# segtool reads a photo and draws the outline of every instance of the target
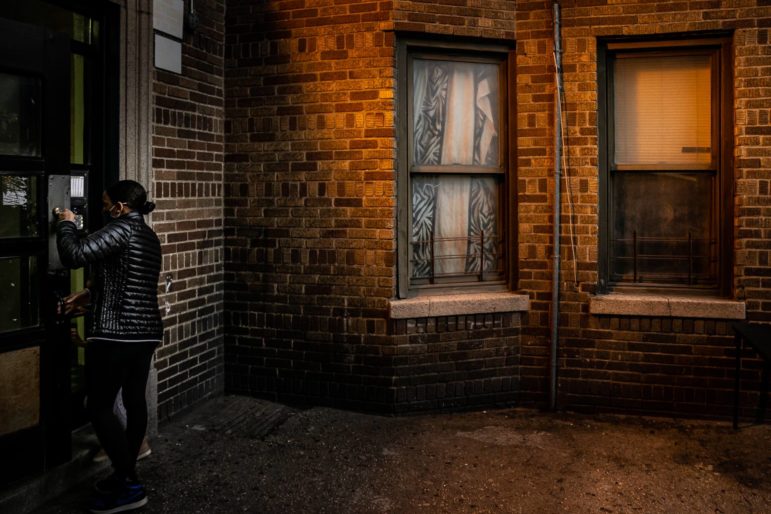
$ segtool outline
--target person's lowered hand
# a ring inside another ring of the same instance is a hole
[[[83,290],[73,293],[64,298],[63,302],[59,309],[59,314],[78,316],[84,315],[88,310],[90,303],[90,289],[83,289]]]

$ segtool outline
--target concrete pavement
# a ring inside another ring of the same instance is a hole
[[[734,433],[728,421],[700,421],[622,416],[592,416],[513,409],[400,417],[383,417],[324,408],[298,409],[257,399],[233,396],[209,400],[188,414],[161,426],[159,436],[152,441],[153,455],[140,462],[139,471],[148,488],[149,504],[138,512],[157,513],[552,513],[560,512],[731,513],[771,512],[771,425],[745,425]],[[81,513],[93,478],[36,510],[37,514]]]

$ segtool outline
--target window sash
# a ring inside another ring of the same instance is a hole
[[[435,54],[413,53],[408,60],[409,164],[410,172],[437,173],[504,173],[504,147],[502,143],[503,127],[504,68],[501,61],[464,56],[454,58]]]
[[[701,287],[717,287],[717,214],[715,208],[716,179],[713,173],[674,173],[644,172],[614,174],[611,180],[610,229],[609,243],[610,277],[613,282],[620,283],[672,284]]]
[[[412,206],[410,246],[410,278],[417,283],[431,284],[439,280],[450,280],[485,281],[501,279],[503,271],[503,241],[501,231],[501,208],[500,182],[495,177],[447,175],[417,175],[412,179]]]
[[[717,128],[715,112],[718,106],[715,96],[717,74],[714,52],[687,52],[681,51],[668,54],[657,52],[653,54],[639,53],[617,55],[611,62],[611,92],[608,99],[612,106],[610,110],[613,136],[611,140],[611,162],[614,167],[625,169],[714,169],[717,158]]]

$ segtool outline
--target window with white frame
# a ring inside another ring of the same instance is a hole
[[[601,284],[607,289],[622,287],[647,288],[675,288],[726,293],[729,269],[731,228],[730,94],[728,41],[720,38],[692,41],[682,40],[667,42],[610,42],[600,46],[601,217]]]
[[[401,69],[405,71],[400,82],[401,116],[400,161],[400,247],[400,284],[413,293],[446,287],[477,288],[505,283],[507,262],[506,219],[507,204],[504,193],[508,183],[507,108],[507,53],[447,46],[403,43],[400,47]]]

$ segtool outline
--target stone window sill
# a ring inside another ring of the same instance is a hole
[[[405,319],[462,315],[485,314],[503,312],[529,311],[529,298],[527,294],[499,293],[485,293],[459,294],[436,296],[430,296],[390,301],[390,319]]]
[[[594,315],[611,315],[636,316],[697,318],[712,319],[745,319],[745,302],[715,298],[705,298],[669,295],[641,295],[615,293],[592,297],[590,301],[590,313]]]

